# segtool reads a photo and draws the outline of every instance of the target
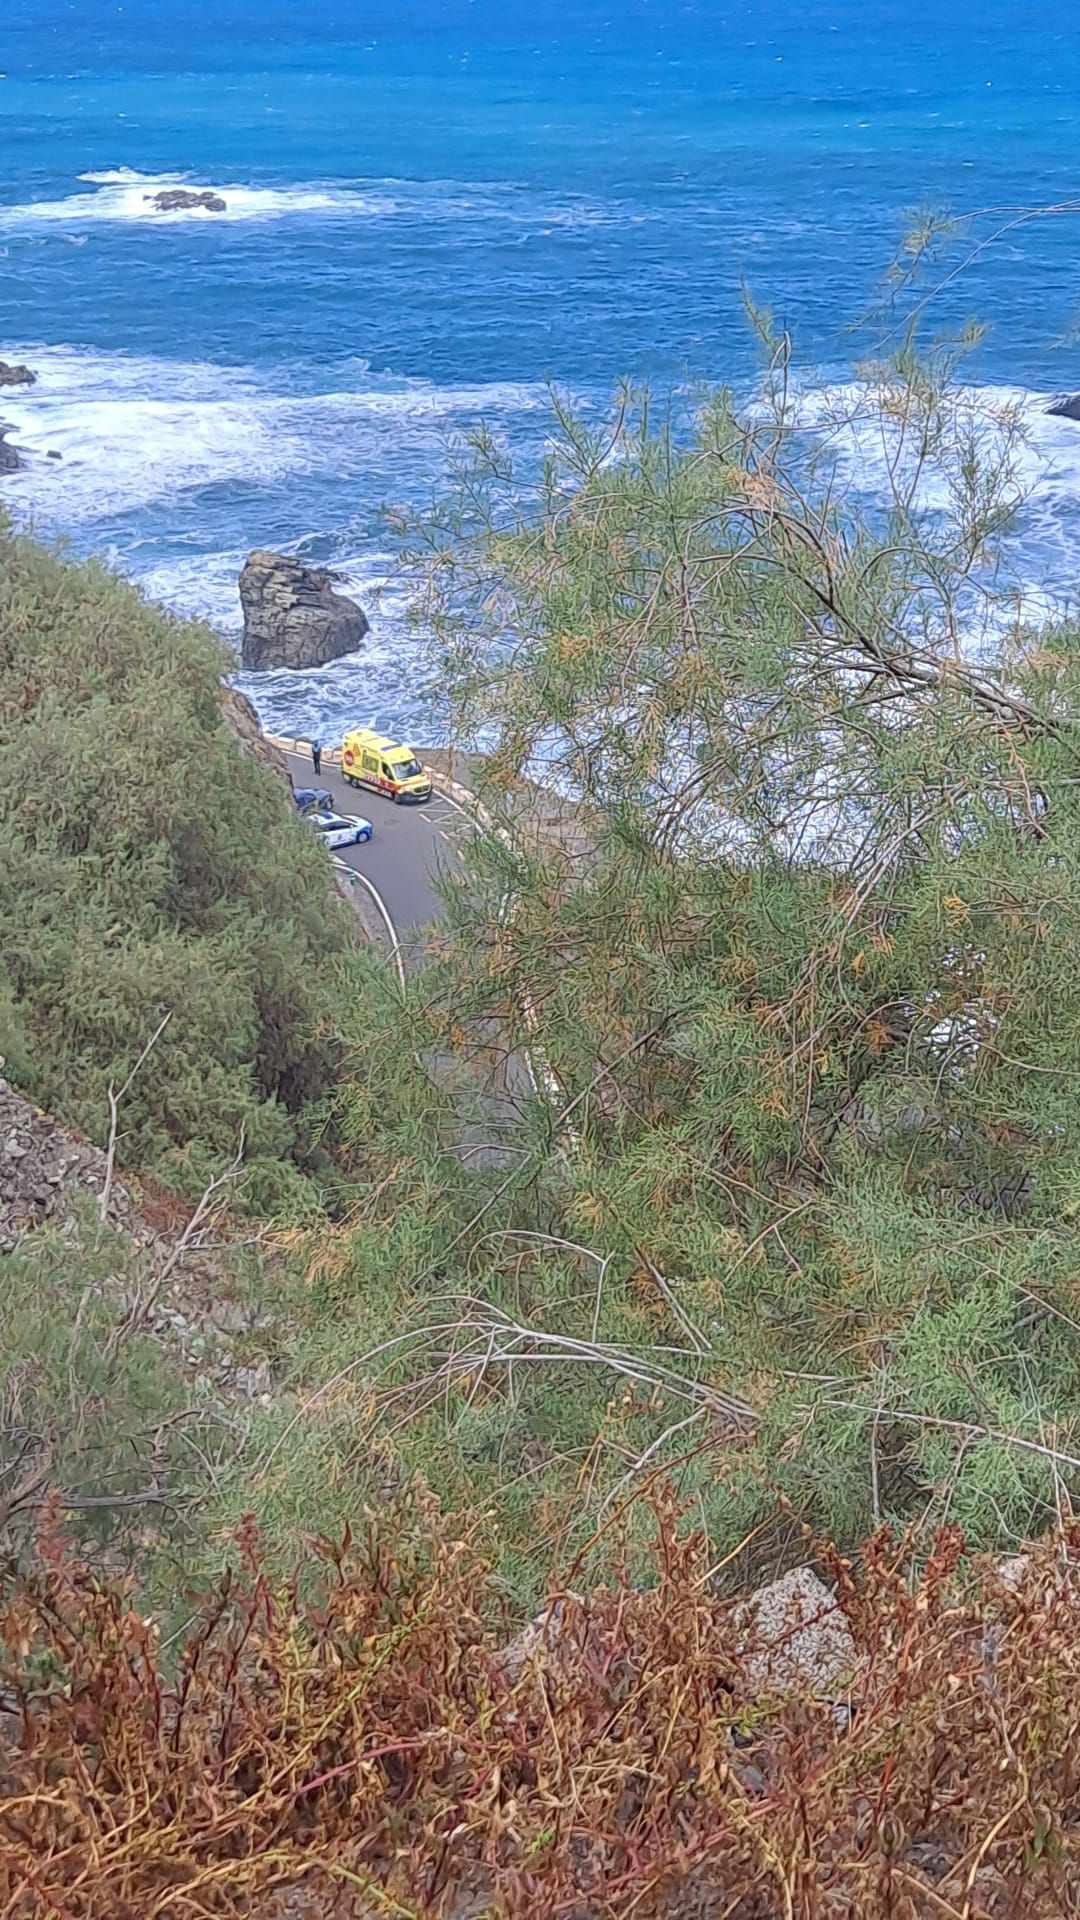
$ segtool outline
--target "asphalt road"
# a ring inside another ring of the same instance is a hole
[[[466,815],[437,791],[424,805],[399,805],[376,794],[347,786],[337,769],[324,765],[320,776],[314,774],[309,755],[286,754],[295,787],[316,786],[329,790],[341,811],[371,820],[375,832],[367,844],[339,849],[336,857],[365,876],[376,888],[397,930],[405,955],[418,950],[417,932],[443,915],[443,906],[433,886],[438,874],[452,868],[455,838],[469,829]]]
[[[371,841],[341,850],[335,855],[374,885],[394,926],[405,967],[423,957],[423,930],[443,915],[443,905],[434,887],[439,874],[452,869],[456,842],[473,828],[466,812],[437,790],[426,804],[404,806],[347,785],[336,768],[325,766],[316,779],[309,755],[285,753],[295,787],[316,785],[329,791],[342,812],[370,819],[374,829]],[[506,1054],[492,1033],[490,1057],[484,1063],[478,1058],[467,1071],[448,1055],[432,1054],[425,1062],[431,1077],[472,1107],[473,1117],[464,1121],[457,1150],[463,1161],[501,1170],[517,1150],[511,1143],[524,1107],[536,1091],[532,1069],[521,1053]]]

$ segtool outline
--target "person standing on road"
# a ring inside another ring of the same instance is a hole
[[[311,752],[314,771],[316,775],[321,775],[321,762],[322,752],[321,743],[314,741],[311,744]]]

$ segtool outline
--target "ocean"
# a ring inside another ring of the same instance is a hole
[[[274,545],[340,568],[373,621],[365,652],[312,673],[240,676],[267,725],[330,740],[357,721],[433,744],[444,722],[430,646],[413,625],[391,508],[416,513],[438,494],[454,440],[482,421],[533,471],[551,427],[550,384],[599,409],[624,375],[669,391],[703,379],[751,390],[758,361],[743,312],[743,283],[792,330],[806,379],[826,385],[849,379],[860,346],[849,324],[867,309],[913,207],[1018,208],[1058,203],[1075,194],[1080,140],[1080,7],[1056,0],[618,0],[213,0],[6,0],[0,46],[0,357],[30,362],[39,385],[0,392],[0,416],[38,459],[0,493],[22,525],[108,559],[160,601],[238,633],[237,575],[249,547]],[[942,325],[974,312],[988,327],[970,377],[1020,398],[1033,423],[1032,497],[1018,534],[1031,591],[1068,602],[1080,573],[1080,424],[1045,419],[1047,395],[1080,387],[1076,321],[1080,217],[1020,225],[942,305]],[[157,215],[146,196],[171,183],[216,188],[227,211]]]

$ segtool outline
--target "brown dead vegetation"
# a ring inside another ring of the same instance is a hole
[[[590,1595],[552,1594],[552,1629],[532,1634],[522,1661],[501,1654],[486,1568],[436,1515],[400,1516],[338,1549],[318,1542],[319,1581],[273,1589],[252,1531],[235,1541],[235,1572],[168,1645],[124,1590],[95,1583],[50,1528],[34,1574],[9,1578],[3,1619],[0,1910],[7,1920],[182,1920],[275,1913],[419,1916],[528,1915],[534,1920],[816,1920],[893,1915],[899,1920],[1040,1920],[1075,1913],[1080,1824],[1080,1529],[1069,1528],[1008,1569],[964,1568],[959,1537],[946,1533],[919,1570],[887,1534],[874,1538],[856,1560],[824,1559],[857,1653],[851,1676],[777,1695],[762,1660],[743,1607],[716,1594],[705,1545],[666,1498],[657,1504],[656,1583],[648,1592],[617,1583]]]

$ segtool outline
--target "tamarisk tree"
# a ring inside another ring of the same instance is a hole
[[[1070,621],[1028,628],[1010,561],[1011,532],[1024,513],[1022,418],[961,386],[954,355],[902,352],[841,393],[810,398],[790,378],[786,343],[774,340],[762,396],[741,412],[727,393],[703,396],[691,422],[656,417],[647,397],[626,392],[600,425],[566,408],[537,503],[482,442],[463,477],[463,508],[431,528],[429,611],[439,621],[462,742],[485,747],[481,795],[500,832],[478,835],[452,909],[455,937],[428,991],[444,996],[448,1036],[481,1019],[540,1046],[575,1117],[573,1148],[551,1127],[545,1230],[588,1256],[576,1298],[545,1310],[599,1332],[616,1302],[684,1373],[721,1385],[754,1408],[757,1437],[735,1439],[706,1407],[657,1409],[651,1440],[627,1470],[679,1453],[719,1531],[785,1505],[844,1536],[872,1521],[960,1520],[974,1539],[1008,1538],[1044,1524],[1080,1470],[1080,1232],[1080,657]],[[531,781],[564,802],[563,830],[551,831],[555,802],[522,801]],[[566,1254],[534,1247],[534,1274]]]

